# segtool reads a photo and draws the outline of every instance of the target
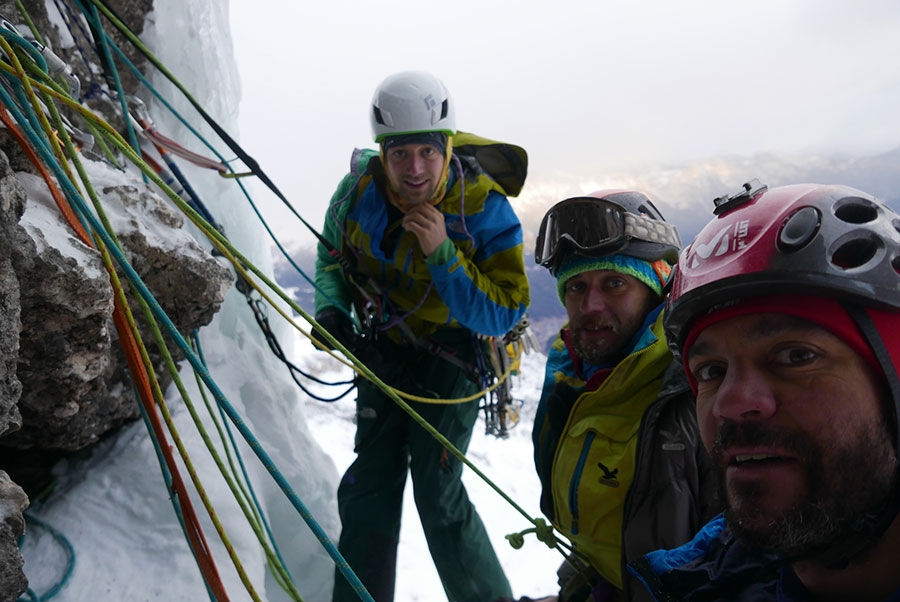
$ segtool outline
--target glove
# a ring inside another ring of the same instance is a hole
[[[410,353],[386,339],[371,342],[361,339],[359,348],[353,351],[354,355],[380,379],[391,387],[407,392],[419,392],[414,390],[415,382],[410,363]]]
[[[359,349],[353,351],[355,356],[379,378],[388,384],[393,384],[396,370],[400,362],[398,356],[388,357],[383,348],[383,343],[379,345],[367,344],[361,345]]]
[[[332,350],[336,348],[327,341],[320,328],[328,332],[342,344],[351,351],[358,347],[360,339],[355,331],[352,319],[344,312],[333,306],[321,310],[315,317],[316,323],[318,321],[319,327],[314,327],[312,331],[312,336],[318,341],[323,344],[325,348]]]

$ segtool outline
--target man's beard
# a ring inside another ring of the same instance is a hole
[[[782,429],[772,429],[756,423],[726,422],[719,431],[712,452],[715,461],[721,499],[726,502],[725,518],[736,537],[745,544],[792,558],[810,557],[858,533],[857,527],[864,518],[878,515],[897,486],[897,462],[890,435],[882,423],[856,429],[856,435],[851,441],[831,442],[824,448],[809,434]],[[805,471],[805,496],[780,515],[768,515],[764,505],[757,502],[764,498],[769,485],[765,483],[736,483],[730,492],[740,499],[740,508],[734,508],[726,487],[723,451],[732,444],[774,446],[796,455]]]
[[[623,331],[619,324],[597,318],[585,318],[574,326],[570,324],[572,332],[572,347],[579,358],[586,363],[592,365],[603,365],[616,362],[623,357],[625,344],[631,339],[633,335]],[[608,340],[601,341],[583,336],[586,326],[593,328],[602,328],[608,330],[607,336]]]
[[[625,357],[632,350],[626,347],[634,338],[642,326],[648,314],[659,301],[655,299],[648,299],[646,306],[637,314],[618,319],[611,316],[605,317],[597,315],[584,316],[576,320],[570,320],[569,328],[572,334],[572,347],[579,358],[584,362],[591,365],[600,366],[616,363]],[[593,329],[602,328],[610,329],[606,340],[602,341],[582,336],[588,326]]]

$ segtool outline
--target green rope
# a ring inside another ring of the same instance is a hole
[[[249,500],[253,503],[248,502],[253,513],[254,526],[259,526],[264,530],[272,549],[276,561],[267,560],[270,569],[279,586],[286,590],[293,581],[286,564],[277,545],[275,538],[263,513],[258,499],[253,488],[241,455],[221,408],[217,408],[222,420],[218,420],[204,388],[201,380],[195,372],[196,382],[207,410],[214,423],[226,454],[231,472],[245,500]],[[199,333],[194,331],[191,338],[200,360],[206,365],[199,338]],[[234,461],[235,455],[239,465],[240,471]]]
[[[152,373],[152,365],[146,352],[140,340],[139,334],[128,309],[127,301],[124,297],[124,291],[117,284],[117,277],[105,249],[111,244],[114,250],[124,259],[124,254],[112,231],[111,227],[103,212],[95,192],[87,175],[84,171],[68,135],[64,128],[60,130],[60,134],[84,184],[94,203],[105,229],[102,233],[107,235],[107,240],[95,241],[106,264],[116,292],[120,299],[135,333],[143,359],[148,368]],[[29,99],[33,99],[33,105],[37,106],[36,97],[30,85],[29,81],[11,48],[4,38],[0,36],[0,43],[7,55],[11,56],[16,68],[21,75],[20,80]],[[60,163],[52,158],[51,154],[46,151],[31,128],[20,120],[20,124],[32,140],[33,143],[37,142],[36,150],[43,151],[44,159],[56,172],[63,169]],[[204,497],[203,489],[189,460],[185,457],[185,463],[198,491],[210,510],[208,498]],[[60,183],[64,189],[74,189],[68,171],[58,176]],[[73,209],[84,214],[84,205],[76,190],[69,200],[74,200]],[[42,110],[37,116],[45,131],[50,131],[50,126]],[[163,401],[163,397],[155,376],[153,376],[152,381],[158,401]],[[56,139],[51,136],[49,140],[57,156],[61,156],[62,152]],[[238,567],[239,572],[252,595],[253,593],[252,585],[242,569]],[[179,450],[184,457],[185,452],[176,431],[173,430],[173,437],[179,446]],[[48,107],[55,118],[60,119],[53,102],[50,102]],[[234,560],[233,549],[225,536],[223,541]],[[216,524],[221,537],[225,535],[217,523]],[[94,224],[93,231],[97,233],[100,229]],[[212,517],[214,524],[218,522],[213,512]],[[254,594],[254,599],[259,599]],[[67,167],[68,163],[62,163]],[[171,428],[171,420],[169,422]]]
[[[222,392],[175,327],[112,238],[92,212],[88,210],[81,197],[63,177],[60,183],[67,192],[74,209],[84,216],[97,236],[106,246],[137,292],[149,306],[155,318],[164,324],[170,336],[213,393],[217,401],[223,408],[291,503],[314,533],[340,570],[366,602],[371,602],[371,597],[352,570],[276,466]],[[48,92],[100,126],[109,136],[111,141],[133,163],[139,166],[165,193],[196,224],[209,234],[215,232],[220,243],[224,238],[160,179],[140,158],[109,124],[75,103],[56,93],[51,88],[35,83],[38,88]],[[53,160],[45,158],[49,152],[39,142],[36,148],[52,166]],[[25,130],[34,143],[36,135],[27,127]]]
[[[39,31],[32,20],[29,13],[25,7],[21,0],[15,0],[15,4],[19,12],[35,39],[43,45],[45,45]]]
[[[236,554],[234,547],[215,511],[174,423],[155,375],[151,380],[161,412],[196,490],[224,546],[249,594],[253,600],[261,600]],[[205,431],[180,377],[179,372],[151,310],[143,297],[138,297],[139,304],[167,368],[193,419],[198,431],[217,465],[221,467],[221,462]],[[122,248],[101,204],[92,183],[87,175],[68,134],[63,129],[61,133],[69,155],[91,200],[100,222],[117,250],[123,254]],[[128,308],[127,300],[123,294],[122,301],[130,324],[139,340],[139,333]],[[152,362],[142,345],[141,353],[144,362],[152,371]]]
[[[314,326],[318,326],[314,319],[300,307],[263,273],[238,251],[210,224],[164,183],[128,144],[107,124],[88,111],[63,98],[60,92],[48,88],[48,93],[82,114],[100,134],[97,139],[106,138],[159,187],[170,200],[222,251],[238,270],[245,268],[254,274],[295,311]],[[295,507],[306,517],[305,508],[268,459],[264,451],[258,448],[258,443],[212,380],[205,367],[198,365],[198,361],[155,301],[115,244],[111,244],[111,249],[114,257],[136,288],[142,301],[142,308],[164,324],[173,336],[200,379],[207,384],[222,409],[235,424]],[[552,541],[541,527],[542,519],[534,520],[494,483],[489,479],[441,434],[426,422],[355,357],[327,332],[326,339],[338,349],[354,364],[355,368],[379,387],[428,432],[489,485],[528,520],[535,524],[535,528],[521,533],[535,532],[542,541]],[[78,207],[79,219],[86,219],[94,226],[95,218],[81,206],[82,202],[76,192],[74,207]],[[103,239],[114,240],[104,228],[90,228]],[[90,0],[96,5],[111,19],[107,9],[95,0]],[[180,88],[192,102],[195,102],[179,83]],[[336,560],[340,569],[341,562]]]

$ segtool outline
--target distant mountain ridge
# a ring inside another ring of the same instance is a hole
[[[844,184],[872,194],[900,210],[900,147],[886,153],[868,157],[786,157],[773,154],[760,154],[748,157],[735,156],[641,169],[641,171],[603,174],[602,182],[618,182],[615,186],[643,191],[651,198],[667,219],[678,227],[683,243],[688,244],[712,216],[712,199],[737,191],[743,183],[755,178],[771,187],[800,183]],[[512,203],[523,224],[525,243],[525,264],[531,288],[531,305],[528,314],[532,322],[532,331],[544,350],[567,316],[558,299],[555,281],[545,269],[535,264],[533,258],[533,245],[540,222],[548,208],[564,198],[611,186],[588,179],[568,182],[551,183],[536,181],[532,184],[535,193],[529,193],[529,185]],[[280,285],[291,292],[301,307],[312,313],[314,305],[314,288],[282,256],[275,260],[275,276]],[[299,248],[292,251],[292,259],[312,280],[314,273],[315,249]],[[554,190],[559,197],[546,195],[545,190]]]

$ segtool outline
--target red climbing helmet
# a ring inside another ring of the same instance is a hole
[[[828,298],[838,302],[852,319],[880,366],[894,404],[885,408],[896,454],[900,456],[900,379],[897,372],[900,365],[900,233],[900,215],[869,194],[841,185],[792,185],[769,190],[754,180],[735,195],[714,199],[716,216],[681,254],[668,300],[665,322],[667,338],[674,353],[679,356],[695,320],[720,309],[738,305],[743,298],[787,295]],[[879,539],[900,513],[900,486],[895,486],[879,511],[856,518],[851,534],[822,548],[817,558],[824,566],[841,568]]]
[[[743,297],[796,294],[829,297],[842,303],[867,307],[900,309],[900,215],[871,195],[846,186],[805,184],[780,187],[769,190],[754,180],[736,194],[715,199],[715,217],[682,252],[668,299],[666,314],[666,330],[669,343],[675,353],[680,352],[691,323],[698,317]]]

